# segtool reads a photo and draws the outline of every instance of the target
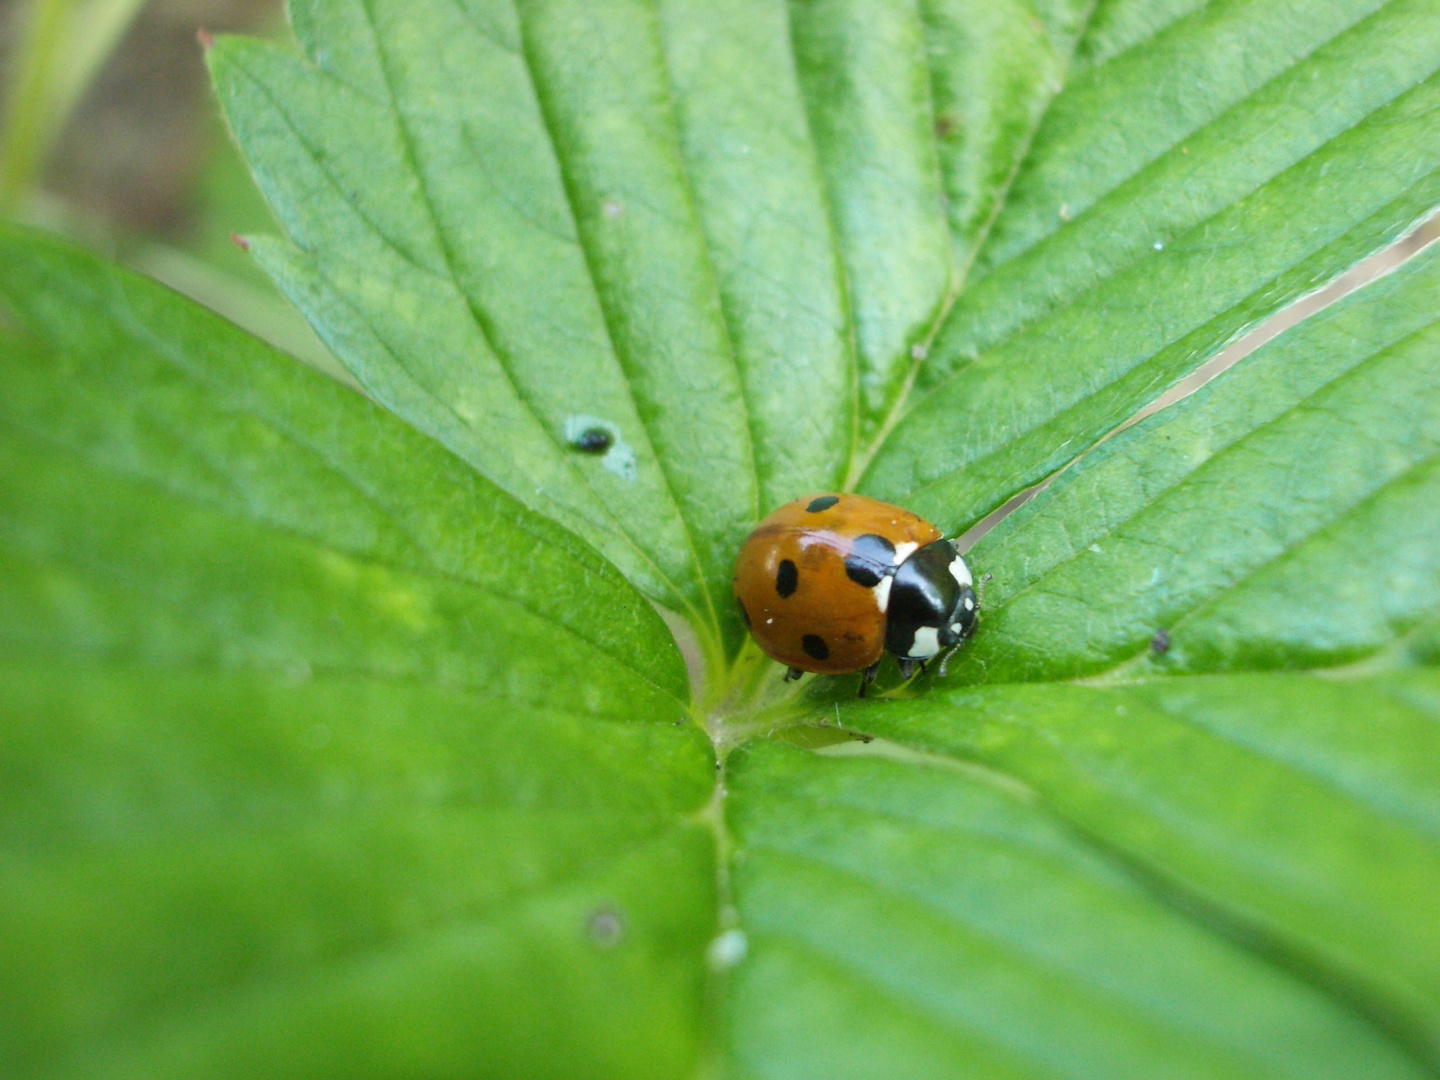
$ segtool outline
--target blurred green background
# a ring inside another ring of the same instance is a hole
[[[168,284],[274,344],[337,377],[345,377],[303,319],[255,266],[233,237],[277,230],[220,118],[205,73],[200,35],[239,32],[284,40],[288,35],[281,0],[3,0],[0,4],[0,216],[57,232]]]

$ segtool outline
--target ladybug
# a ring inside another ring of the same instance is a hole
[[[934,525],[903,509],[864,496],[823,494],[806,497],[782,506],[761,522],[740,548],[732,585],[743,622],[767,656],[789,667],[787,682],[805,672],[836,674],[864,671],[860,694],[873,679],[884,651],[896,656],[905,679],[944,649],[957,646],[974,631],[979,607],[971,574],[955,546]]]

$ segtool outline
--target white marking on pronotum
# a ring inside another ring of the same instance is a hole
[[[734,967],[743,961],[748,952],[748,940],[744,930],[733,928],[723,932],[711,941],[707,950],[707,960],[712,970],[723,971]]]
[[[903,563],[912,554],[918,549],[919,544],[915,542],[903,542],[895,546],[894,564],[897,566]]]
[[[938,640],[938,630],[933,627],[922,627],[916,630],[912,644],[908,654],[910,658],[928,659],[936,655],[942,650]]]
[[[887,611],[890,591],[893,579],[891,575],[887,574],[881,578],[879,583],[872,588],[879,611],[883,613]]]
[[[974,600],[969,597],[965,597],[963,604],[965,610],[970,611],[974,609],[975,605]]]
[[[958,556],[949,564],[949,571],[952,576],[962,588],[968,588],[973,586],[973,578],[962,557]]]

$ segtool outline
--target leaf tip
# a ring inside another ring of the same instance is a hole
[[[215,42],[214,35],[204,28],[199,28],[196,34],[197,39],[204,52],[209,53],[214,46]]]

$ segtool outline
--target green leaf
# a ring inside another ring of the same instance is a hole
[[[3,491],[9,594],[28,613],[6,626],[6,637],[194,662],[258,662],[434,674],[450,682],[550,689],[548,652],[563,650],[594,669],[593,685],[640,695],[645,707],[682,710],[684,673],[665,626],[612,569],[574,538],[515,504],[441,449],[343,388],[305,373],[220,320],[152,285],[19,233],[0,233],[0,285],[30,330],[29,348],[6,349],[0,444],[9,481]],[[495,627],[509,624],[526,629],[495,641]]]
[[[212,54],[212,70],[237,136],[258,167],[256,176],[296,246],[259,242],[255,252],[367,391],[516,498],[584,536],[656,600],[689,614],[706,643],[739,626],[727,597],[730,554],[756,510],[754,458],[732,345],[721,313],[720,293],[683,175],[654,18],[633,5],[610,15],[538,4],[518,15],[506,4],[483,5],[473,19],[454,5],[302,4],[291,10],[305,60],[255,42],[225,39]],[[615,443],[605,455],[586,456],[569,445],[591,425],[610,431]],[[705,423],[695,423],[692,405],[706,400]],[[607,57],[603,66],[583,62],[590,50]]]
[[[1433,912],[1440,887],[1440,684],[1434,670],[1381,675],[1342,666],[1368,656],[1370,669],[1426,659],[1407,646],[1439,613],[1440,395],[1433,373],[1440,348],[1433,299],[1440,276],[1440,252],[1433,250],[1252,354],[1220,380],[1102,445],[983,540],[972,561],[998,569],[988,596],[995,611],[956,669],[971,681],[1044,684],[944,691],[892,708],[855,708],[840,721],[946,762],[979,762],[1023,783],[1041,803],[1150,886],[1370,1016],[1433,1062],[1440,1040],[1440,941]],[[1285,668],[1331,668],[1331,678],[1275,672]],[[1256,674],[1193,678],[1193,672],[1248,670]],[[1076,675],[1101,676],[1092,687],[1064,683]],[[1167,631],[1167,647],[1151,645],[1157,630]]]
[[[1440,144],[1433,136],[1433,112],[1440,100],[1440,24],[1429,2],[1210,4],[1088,67],[1054,100],[977,266],[980,275],[951,309],[892,438],[879,449],[859,486],[866,492],[905,505],[958,532],[1012,495],[1053,472],[1244,330],[1401,234],[1440,201]]]
[[[737,976],[731,1041],[741,1071],[853,1076],[1416,1076],[1422,1072],[1370,1025],[1310,982],[1212,931],[1087,835],[1101,826],[1146,836],[1175,802],[1176,782],[1244,799],[1238,786],[1204,784],[1193,756],[1170,755],[1136,726],[1150,717],[1134,707],[1125,734],[1132,760],[1149,753],[1148,779],[1166,782],[1152,803],[1130,790],[1109,760],[1117,726],[1104,720],[1122,691],[1074,690],[1038,686],[1007,695],[994,691],[936,695],[904,712],[889,706],[853,710],[846,720],[935,750],[928,756],[875,743],[837,759],[764,745],[732,756],[737,898],[752,941],[750,960]],[[1308,852],[1349,857],[1349,871],[1367,853],[1334,839]],[[1034,788],[966,762],[978,756],[1025,778]],[[1285,802],[1294,792],[1278,784],[1252,793]],[[1026,728],[1058,710],[1065,718],[1040,731]],[[1374,885],[1382,864],[1363,862]],[[1060,749],[1046,746],[1046,735],[1064,736]],[[1323,883],[1324,865],[1308,867]]]
[[[884,3],[879,0],[815,0],[788,5],[794,58],[806,96],[812,135],[823,165],[849,287],[859,373],[861,431],[868,438],[901,391],[911,348],[921,342],[949,287],[952,273],[932,108],[923,21],[917,5]]]
[[[664,724],[595,725],[567,714],[410,682],[343,676],[306,679],[142,665],[23,662],[3,666],[4,888],[0,901],[0,969],[8,990],[3,1047],[10,1075],[154,1076],[158,1075],[393,1076],[397,1072],[461,1073],[480,1057],[509,1075],[683,1075],[693,1054],[704,968],[699,959],[713,924],[713,852],[707,829],[677,825],[677,814],[705,798],[706,755],[689,733]]]
[[[921,6],[925,23],[936,139],[957,266],[968,272],[1005,201],[1012,179],[1053,96],[1061,88],[1078,39],[1093,8],[1095,22],[1086,41],[1094,41],[1104,17],[1127,10],[1126,5],[1110,4],[1098,8],[1085,0],[1046,0],[1040,3],[1012,0],[975,4],[957,0],[924,0]]]
[[[1103,445],[978,545],[971,561],[996,574],[987,594],[999,610],[964,658],[973,679],[1003,680],[1071,678],[1130,662],[1127,674],[1328,666],[1346,663],[1390,646],[1440,605],[1440,383],[1435,377],[1440,350],[1440,318],[1432,301],[1440,284],[1440,251],[1430,249],[1396,273],[1312,318],[1244,360],[1224,378]],[[1163,628],[1172,648],[1162,656],[1150,650],[1151,637]]]
[[[0,283],[28,332],[0,352],[5,394],[0,405],[0,640],[4,640],[0,820],[6,887],[0,901],[0,978],[10,990],[0,1050],[17,1074],[150,1075],[177,1071],[384,1076],[414,1068],[454,1071],[480,1051],[522,1075],[683,1073],[694,1054],[706,939],[713,933],[714,844],[695,816],[711,794],[709,746],[687,723],[681,660],[655,612],[583,544],[521,508],[438,447],[347,390],[288,361],[174,295],[46,241],[4,233]],[[546,1017],[550,1039],[516,1038]]]
[[[835,488],[854,447],[857,400],[855,361],[849,330],[848,298],[818,152],[811,140],[804,99],[790,50],[785,8],[771,0],[740,0],[720,5],[689,0],[668,0],[660,5],[662,43],[675,99],[684,162],[719,283],[721,298],[749,411],[762,512],[791,500],[797,491]],[[805,423],[796,424],[796,401],[804,401]]]
[[[1440,880],[1440,714],[1434,707],[1440,673],[1430,670],[1343,681],[1298,674],[1235,675],[1161,680],[1116,687],[1018,686],[952,691],[915,702],[904,714],[874,709],[854,721],[863,728],[929,752],[989,764],[1030,786],[1041,803],[1177,905],[1197,911],[1227,934],[1375,1019],[1433,1061],[1440,1044],[1440,943],[1434,916]],[[1335,1075],[1353,1074],[1331,1060]]]
[[[0,1053],[19,1076],[541,1076],[1420,1077],[1440,1073],[1440,570],[1434,254],[1425,255],[1254,352],[1189,399],[1128,428],[1127,421],[1257,323],[1353,266],[1440,205],[1436,130],[1440,13],[1428,0],[1138,0],[881,4],[870,0],[304,1],[291,7],[299,51],[227,39],[209,54],[221,104],[286,234],[251,246],[370,397],[327,383],[170,294],[33,236],[0,233],[0,288],[15,319],[0,330],[0,975]],[[953,533],[1041,479],[1054,481],[967,556],[989,580],[980,631],[948,668],[902,687],[889,663],[865,702],[853,676],[791,684],[742,637],[727,594],[734,549],[760,513],[806,491],[858,489],[904,502]],[[600,454],[575,446],[589,427],[612,437]]]

